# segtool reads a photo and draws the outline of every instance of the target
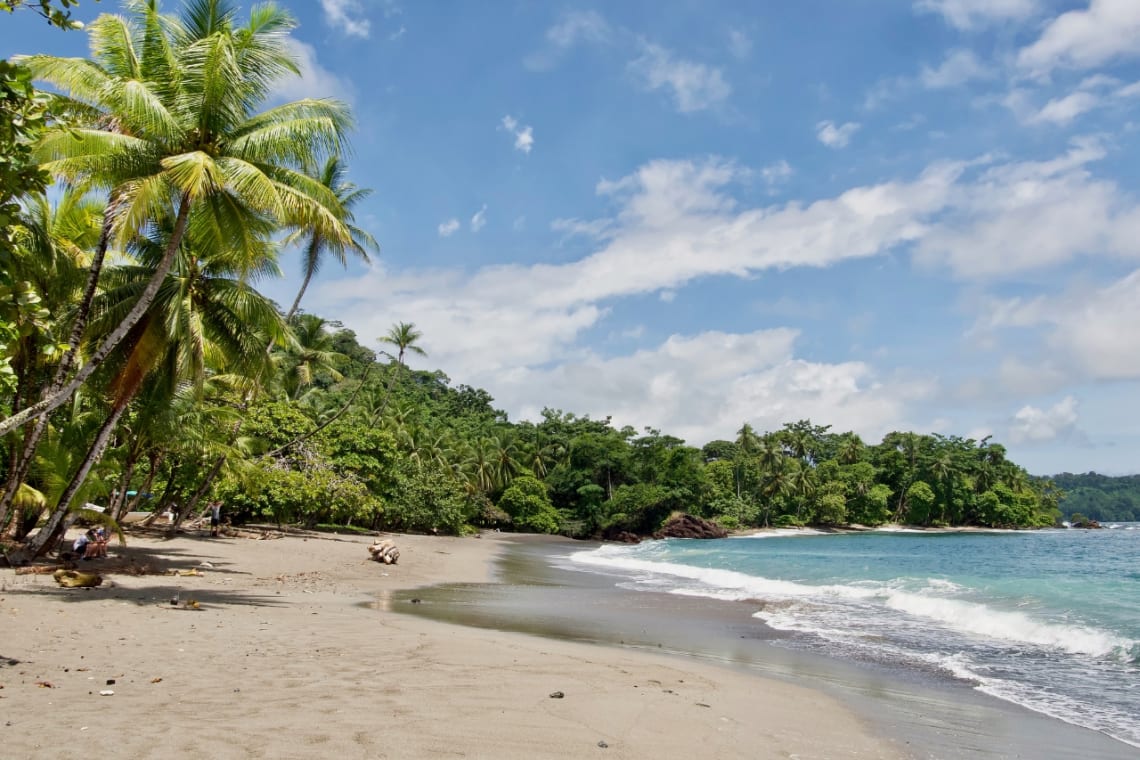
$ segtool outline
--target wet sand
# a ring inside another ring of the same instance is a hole
[[[616,646],[637,651],[664,652],[700,661],[729,665],[749,673],[817,689],[834,696],[884,736],[890,736],[906,756],[921,758],[1092,758],[1098,760],[1123,760],[1136,757],[1135,749],[1104,735],[1050,718],[984,694],[937,671],[922,672],[883,662],[853,662],[825,656],[799,639],[771,629],[752,616],[758,605],[753,602],[730,602],[617,588],[618,577],[564,569],[566,554],[591,548],[588,544],[552,540],[518,539],[497,563],[499,584],[449,584],[417,593],[422,603],[411,607],[406,594],[396,594],[394,608],[440,620]]]

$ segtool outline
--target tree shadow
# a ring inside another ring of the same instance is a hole
[[[49,598],[67,604],[73,604],[111,599],[133,602],[141,606],[169,607],[172,611],[198,612],[207,611],[212,607],[235,606],[270,607],[288,607],[276,594],[253,594],[241,591],[213,588],[191,588],[163,583],[132,588],[117,584],[92,588],[65,588],[46,585],[40,585],[6,589],[5,595],[12,598],[36,596]],[[192,602],[197,602],[198,607],[194,608]]]

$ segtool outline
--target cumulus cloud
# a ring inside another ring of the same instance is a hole
[[[1078,403],[1071,395],[1066,397],[1048,409],[1027,405],[1018,410],[1013,416],[1009,430],[1009,437],[1012,443],[1043,443],[1068,437],[1077,431],[1078,413]]]
[[[509,115],[502,117],[501,124],[503,128],[514,137],[514,145],[515,149],[528,154],[532,150],[534,143],[533,131],[531,126],[521,126],[518,121]]]
[[[933,387],[927,382],[877,377],[871,366],[858,362],[832,364],[806,361],[795,356],[794,347],[797,331],[781,328],[740,334],[712,331],[691,335],[673,335],[659,345],[610,359],[588,355],[551,369],[534,369],[511,376],[506,386],[511,397],[520,399],[519,414],[535,420],[552,397],[573,400],[569,407],[597,417],[611,416],[615,425],[652,425],[698,445],[718,437],[731,437],[745,420],[762,430],[778,428],[788,421],[808,417],[827,421],[840,430],[855,429],[873,439],[904,423],[908,405],[929,395]]]
[[[1067,153],[1050,161],[1001,164],[988,167],[975,180],[956,187],[938,224],[931,226],[916,247],[918,260],[949,267],[958,276],[973,278],[991,278],[1056,266],[1082,255],[1107,255],[1126,258],[1140,257],[1140,237],[1135,237],[1140,209],[1114,182],[1094,178],[1089,165],[1106,158],[1107,150],[1096,140],[1080,139],[1073,142]]]
[[[479,211],[472,216],[470,220],[470,227],[471,231],[477,233],[486,225],[486,217],[487,205],[483,204]]]
[[[316,49],[312,46],[294,38],[286,38],[286,44],[300,71],[300,77],[287,76],[275,82],[271,95],[272,100],[286,102],[306,98],[335,98],[351,103],[354,99],[355,91],[349,82],[341,79],[318,63]]]
[[[965,49],[957,49],[949,52],[944,60],[937,68],[923,67],[919,76],[920,83],[928,89],[940,89],[957,87],[973,80],[989,78],[992,74],[978,59],[972,51]]]
[[[962,30],[971,30],[998,22],[1026,19],[1037,12],[1039,0],[917,0],[914,6],[917,11],[940,14],[949,25]]]
[[[1056,68],[1089,69],[1116,59],[1140,55],[1140,4],[1134,0],[1091,0],[1087,9],[1070,11],[1055,18],[1046,26],[1037,40],[1020,51],[1017,58],[1018,67],[1032,75],[1045,76]]]
[[[663,89],[671,91],[678,110],[684,114],[716,106],[726,100],[731,93],[731,87],[725,80],[720,69],[703,64],[675,57],[669,50],[655,44],[642,42],[642,55],[629,64],[629,69],[644,87],[652,91]]]
[[[980,319],[979,330],[1041,328],[1045,330],[1045,349],[1049,355],[1064,358],[1070,376],[1082,380],[1140,380],[1140,332],[1134,328],[1140,321],[1140,269],[1104,287],[1077,287],[1063,294],[1025,299],[1017,298],[994,302]],[[1134,214],[1130,227],[1131,234],[1140,233],[1140,214]]]
[[[440,237],[448,237],[455,233],[460,228],[460,223],[457,218],[452,218],[439,224],[437,230]]]
[[[363,9],[359,0],[319,0],[326,23],[347,35],[362,38],[368,38],[370,33],[370,21],[363,16]]]
[[[831,121],[821,121],[816,126],[816,134],[819,141],[829,148],[840,149],[846,147],[854,135],[860,128],[860,124],[852,122],[838,125]]]

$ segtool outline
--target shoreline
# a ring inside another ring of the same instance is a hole
[[[126,549],[112,544],[111,553],[168,568],[200,568],[201,576],[115,575],[98,590],[59,589],[51,577],[0,570],[0,703],[6,716],[0,739],[10,757],[49,757],[65,746],[129,757],[308,757],[340,752],[347,757],[428,757],[437,755],[573,758],[604,751],[606,757],[733,757],[898,758],[908,756],[902,743],[879,735],[838,700],[820,691],[695,659],[444,623],[391,611],[399,593],[457,582],[491,583],[497,557],[512,541],[492,533],[481,538],[394,537],[402,553],[398,565],[386,566],[367,560],[368,537],[321,534],[289,535],[276,540],[210,539],[186,533],[170,540],[134,535]]]
[[[462,624],[519,631],[561,639],[578,640],[637,651],[665,651],[675,656],[737,669],[755,677],[817,689],[835,698],[874,728],[876,734],[906,748],[910,757],[1083,757],[1114,760],[1134,757],[1135,750],[1126,743],[988,694],[963,681],[886,662],[853,661],[803,645],[798,635],[774,630],[753,616],[757,604],[618,588],[622,575],[568,567],[561,555],[593,547],[576,541],[516,541],[500,563],[502,576],[493,584],[448,584],[415,592],[423,597],[423,605],[402,607],[404,612]]]

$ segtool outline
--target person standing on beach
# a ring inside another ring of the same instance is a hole
[[[221,523],[222,501],[216,500],[210,504],[211,514],[211,537],[218,537]]]

